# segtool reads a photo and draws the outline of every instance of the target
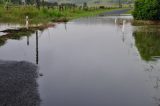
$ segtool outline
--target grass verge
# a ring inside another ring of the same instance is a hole
[[[137,26],[151,25],[160,25],[160,21],[148,20],[133,20],[132,23],[132,25]]]
[[[29,18],[29,23],[32,24],[40,24],[47,23],[52,21],[53,22],[63,22],[67,21],[71,19],[80,18],[78,17],[92,16],[105,12],[115,10],[115,8],[111,8],[97,9],[93,8],[83,9],[76,8],[72,9],[67,9],[59,11],[58,8],[41,8],[40,10],[33,6],[19,6],[15,7],[13,6],[8,9],[8,10],[4,8],[5,7],[1,5],[0,8],[0,22],[7,23],[14,23],[25,24],[25,17],[28,16]]]

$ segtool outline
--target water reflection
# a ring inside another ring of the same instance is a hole
[[[159,26],[144,26],[140,27],[136,27],[133,33],[133,35],[135,39],[135,46],[136,46],[142,60],[146,62],[142,63],[144,64],[145,70],[145,74],[147,75],[148,79],[148,84],[150,84],[152,88],[152,98],[157,106],[160,106],[160,63],[159,59],[160,55],[160,35],[159,37],[160,33]]]
[[[27,30],[23,29],[19,31],[14,29],[13,30],[11,29],[7,30],[3,30],[2,32],[6,32],[8,33],[1,36],[0,37],[0,46],[3,46],[6,42],[6,41],[10,39],[19,40],[24,37],[26,36],[27,38],[27,46],[31,45],[30,44],[30,36],[34,33],[36,32],[36,38],[35,42],[36,48],[36,63],[37,65],[39,60],[38,45],[38,39],[39,35],[38,34],[38,30],[34,31],[36,30]]]
[[[27,46],[29,46],[29,36],[27,36]]]
[[[160,96],[159,90],[160,88],[160,60],[152,61],[159,56],[158,47],[159,43],[158,34],[154,34],[159,30],[150,27],[150,29],[144,28],[139,28],[133,31],[133,27],[131,24],[132,17],[128,16],[124,17],[120,16],[110,16],[108,17],[97,17],[85,18],[66,23],[57,24],[56,28],[50,28],[46,29],[42,32],[37,30],[29,36],[21,37],[17,40],[8,40],[8,43],[0,47],[0,58],[4,59],[23,60],[29,61],[38,64],[40,67],[39,73],[43,73],[44,77],[39,80],[39,88],[42,101],[43,101],[42,106],[95,106],[120,106],[118,105],[127,106],[157,106],[160,104],[159,100]],[[152,51],[151,53],[147,53],[148,51]],[[13,39],[11,37],[7,39]],[[2,36],[0,40],[4,37]]]
[[[144,63],[145,70],[144,71],[146,76],[147,76],[146,80],[147,78],[147,82],[149,86],[150,86],[152,90],[151,89],[152,95],[151,93],[152,97],[152,98],[154,102],[156,105],[157,106],[159,106],[160,104],[160,69],[159,62],[152,62],[154,61],[150,62]]]
[[[37,66],[31,63],[22,61],[23,62],[11,61],[2,61],[0,60],[0,97],[0,105],[3,106],[40,106],[40,101],[41,103],[40,96],[38,90],[37,78],[38,78]]]
[[[133,35],[135,39],[135,43],[138,50],[142,59],[146,61],[156,60],[159,59],[160,55],[160,45],[159,47],[160,43],[160,32],[158,26],[151,26],[147,27],[140,27],[136,30],[134,31]]]
[[[39,62],[39,53],[38,46],[39,48],[38,43],[38,31],[36,31],[36,64],[40,63]]]
[[[64,25],[66,32],[67,30],[67,22],[65,22]]]
[[[116,22],[117,26],[118,24],[122,25],[123,23],[124,18],[126,22],[126,24],[132,22],[130,21],[134,18],[131,16],[108,16],[106,17],[89,17],[80,19],[73,21],[77,24],[81,24],[90,25],[109,25],[107,24],[114,25]]]
[[[4,35],[0,36],[0,46],[4,45],[8,39],[20,40],[22,37],[27,36],[27,45],[29,45],[29,36],[31,36],[35,31],[31,29],[32,30],[20,29],[21,30],[17,29],[5,29],[7,30],[0,31],[1,32],[6,33]]]

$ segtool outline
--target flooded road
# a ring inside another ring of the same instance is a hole
[[[137,28],[132,26],[130,21],[133,20],[131,16],[107,16],[105,17],[98,17],[84,18],[65,23],[58,24],[54,27],[51,27],[42,31],[38,31],[28,36],[24,36],[19,39],[9,39],[4,43],[1,44],[0,49],[0,60],[25,61],[38,64],[40,74],[43,74],[37,79],[38,85],[38,90],[41,100],[41,106],[159,106],[160,102],[160,64],[159,58],[160,54],[160,43],[159,30],[152,30],[153,28],[149,27],[149,29],[145,28]]]

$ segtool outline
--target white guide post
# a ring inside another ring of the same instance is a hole
[[[125,31],[125,26],[126,20],[123,20],[122,32],[124,33]]]
[[[28,30],[29,26],[29,18],[30,17],[26,16],[26,27]]]

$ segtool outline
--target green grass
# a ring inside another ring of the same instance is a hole
[[[160,21],[156,21],[146,20],[133,20],[132,23],[132,25],[136,26],[140,26],[153,25],[160,25]]]
[[[104,12],[113,10],[113,8],[111,9],[97,9],[91,8],[87,10],[81,10],[78,8],[72,9],[68,9],[61,11],[55,8],[54,9],[50,8],[51,9],[46,8],[42,8],[39,10],[33,6],[13,6],[8,9],[8,10],[4,8],[5,7],[1,5],[0,8],[0,22],[9,23],[18,23],[25,24],[25,17],[28,16],[29,16],[29,20],[30,24],[45,23],[47,23],[51,21],[67,21],[71,19],[80,18],[78,17],[93,16]]]
[[[133,13],[133,9],[130,10],[124,14],[132,14]]]

